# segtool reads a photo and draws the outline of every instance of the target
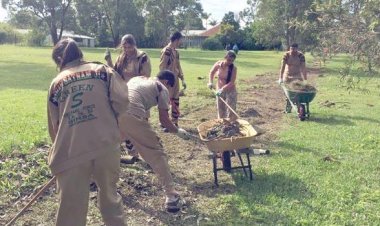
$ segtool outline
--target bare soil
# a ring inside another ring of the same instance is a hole
[[[119,183],[119,191],[123,198],[125,211],[130,225],[197,225],[201,221],[207,221],[207,217],[202,213],[197,212],[198,207],[214,198],[219,194],[232,194],[236,189],[232,176],[223,172],[219,173],[219,187],[215,187],[213,182],[212,163],[207,148],[198,138],[196,126],[205,121],[216,118],[216,108],[214,102],[211,98],[210,103],[201,108],[181,112],[186,116],[180,121],[180,125],[195,136],[187,141],[181,139],[174,135],[158,132],[169,157],[169,162],[178,190],[186,202],[181,211],[175,214],[166,213],[163,206],[164,200],[164,193],[155,176],[145,162],[139,162],[132,165],[121,164],[122,171]],[[257,148],[270,148],[270,144],[276,139],[276,135],[281,125],[281,119],[284,114],[284,94],[276,82],[278,76],[269,73],[256,76],[252,79],[240,80],[239,84],[250,84],[239,89],[237,111],[240,117],[261,128],[266,132],[262,135],[257,137],[253,145]],[[16,225],[54,225],[55,214],[58,202],[53,185],[24,215],[17,220]],[[22,199],[0,205],[0,225],[4,225],[31,199],[30,195]],[[103,225],[99,212],[96,207],[96,188],[91,193],[88,220],[88,225]],[[253,156],[251,158],[254,166],[260,159]],[[237,160],[233,158],[233,165]]]

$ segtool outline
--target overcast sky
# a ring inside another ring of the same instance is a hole
[[[211,19],[214,19],[220,22],[224,16],[224,15],[230,11],[237,13],[245,8],[246,8],[247,4],[246,5],[246,0],[200,0],[201,3],[205,12],[207,13],[211,13]],[[1,6],[0,8],[0,21],[4,20],[6,16],[6,11]]]

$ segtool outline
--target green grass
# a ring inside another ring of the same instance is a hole
[[[379,79],[373,78],[367,82],[364,78],[361,84],[368,86],[371,93],[364,93],[355,91],[349,92],[340,87],[338,69],[343,63],[343,57],[339,57],[327,64],[324,75],[317,80],[318,94],[311,104],[312,117],[305,122],[299,122],[292,114],[283,117],[283,128],[278,135],[278,140],[274,140],[271,148],[272,154],[267,157],[254,157],[255,180],[251,183],[237,175],[233,176],[237,192],[229,194],[215,192],[215,197],[206,205],[193,205],[197,212],[210,220],[200,222],[213,225],[377,225],[380,221],[380,156],[378,149],[380,145],[380,130]],[[56,68],[51,59],[51,48],[33,48],[10,46],[0,46],[0,57],[0,154],[3,159],[11,157],[13,153],[26,153],[35,152],[34,148],[50,142],[48,137],[46,125],[46,96],[49,83],[57,73]],[[184,111],[202,106],[202,99],[211,98],[206,87],[208,72],[215,61],[223,57],[224,51],[215,52],[191,50],[181,50],[182,65],[189,88],[182,104]],[[236,62],[239,79],[247,79],[259,74],[271,71],[277,73],[282,53],[270,52],[248,52],[240,51]],[[0,164],[0,190],[4,195],[11,194],[15,196],[19,195],[20,184],[11,184],[12,173],[17,173],[17,167],[23,165],[28,160],[9,159]],[[33,154],[29,168],[22,175],[33,175],[26,178],[22,177],[25,183],[21,184],[26,190],[43,182],[37,175],[45,175],[49,173],[43,162],[39,161],[41,154]],[[83,49],[86,60],[102,61],[104,49]],[[152,61],[153,75],[157,73],[160,49],[147,49]],[[322,106],[326,101],[335,102],[333,107]],[[239,83],[240,88],[251,84]],[[324,161],[327,157],[334,161]],[[113,51],[114,60],[117,53]],[[21,175],[13,175],[17,179]]]

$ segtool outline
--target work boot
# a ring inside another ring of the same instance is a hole
[[[167,196],[165,203],[165,207],[166,211],[171,213],[175,213],[179,211],[183,205],[183,201],[181,199],[179,195],[176,195],[174,199],[175,200],[169,199]]]

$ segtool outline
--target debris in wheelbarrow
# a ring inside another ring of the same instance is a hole
[[[286,88],[290,90],[296,91],[307,92],[316,92],[316,88],[313,86],[309,84],[306,84],[301,81],[295,81],[285,84]]]
[[[240,131],[240,127],[241,127],[238,121],[229,122],[231,121],[224,119],[221,120],[223,121],[220,121],[214,125],[213,126],[213,127],[208,129],[206,136],[206,139],[210,140],[223,138],[236,137],[241,137],[245,135]]]

